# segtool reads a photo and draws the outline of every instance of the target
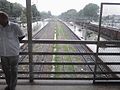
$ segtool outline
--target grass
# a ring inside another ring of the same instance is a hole
[[[74,46],[70,45],[66,44],[68,45],[62,44],[57,45],[59,44],[57,44],[53,46],[55,47],[53,48],[56,48],[56,52],[64,51],[67,52],[76,52],[76,48],[75,50]],[[67,35],[68,34],[64,32],[64,30],[63,26],[59,23],[57,23],[56,26],[56,33],[57,37],[55,38],[60,39],[64,39],[62,40],[67,39],[70,37]],[[64,71],[73,72],[75,72],[74,67],[74,65],[63,65],[65,66],[61,65],[55,65],[55,72],[62,72],[64,68]],[[80,60],[80,59],[79,55],[77,58],[77,56],[74,58],[75,57],[68,55],[70,56],[66,55],[68,56],[60,56],[56,55],[55,58],[55,62],[63,62],[67,61],[68,62],[72,62],[73,58],[75,59]],[[62,75],[60,74],[56,74],[55,77],[59,77]],[[70,74],[69,77],[73,77],[74,76]]]

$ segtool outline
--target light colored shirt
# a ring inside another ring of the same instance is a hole
[[[25,35],[23,33],[19,26],[15,23],[11,22],[9,22],[9,24],[5,27],[0,26],[0,56],[14,56],[19,55],[19,49],[20,51],[19,45],[19,41],[18,37],[21,37]]]

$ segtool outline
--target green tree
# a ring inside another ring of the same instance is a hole
[[[26,9],[24,9],[20,17],[22,17],[20,19],[22,23],[26,23],[27,22],[26,13]]]
[[[34,3],[31,7],[32,11],[32,16],[35,17],[40,16],[40,13],[37,9],[35,4]]]
[[[4,0],[0,0],[0,10],[5,12],[9,14],[10,12],[10,3],[8,1]]]
[[[78,22],[84,19],[85,19],[85,18],[84,14],[83,9],[79,11],[76,16],[76,22]]]
[[[33,21],[34,23],[34,21],[38,21],[40,17],[40,13],[37,8],[35,4],[34,3],[31,7],[31,9]]]
[[[51,11],[48,11],[48,15],[51,16],[52,16]]]
[[[84,11],[82,10],[81,9],[78,13],[79,18],[80,17],[84,17]]]
[[[21,5],[17,3],[13,3],[13,5],[11,5],[11,6],[12,11],[11,9],[12,17],[20,17],[23,11],[24,7]]]
[[[50,18],[52,15],[50,11],[46,12],[42,12],[40,13],[42,21],[44,19]]]
[[[91,3],[87,5],[83,8],[83,12],[84,16],[91,20],[97,20],[98,17],[99,7],[98,5]]]
[[[6,12],[8,14],[9,14],[10,17],[19,17],[21,15],[23,8],[23,6],[19,4],[15,3],[11,3],[5,0],[0,0],[0,10]]]
[[[75,21],[77,15],[77,11],[75,9],[71,9],[66,12],[63,13],[58,17],[66,21]]]

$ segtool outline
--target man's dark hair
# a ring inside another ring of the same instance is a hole
[[[9,19],[8,18],[8,14],[2,11],[0,11],[0,17],[5,20]]]

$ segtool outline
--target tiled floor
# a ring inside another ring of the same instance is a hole
[[[69,85],[65,86],[61,85],[63,86],[59,85],[54,85],[56,86],[52,85],[18,85],[16,89],[17,90],[120,90],[120,86],[103,86],[99,85],[101,86],[87,85],[80,85],[74,86],[76,85]],[[0,85],[0,90],[4,90],[4,87],[6,86]]]
[[[24,83],[18,84],[16,90],[120,90],[120,84],[104,84],[106,83],[101,84],[97,84],[83,83],[75,82],[77,83],[73,82],[72,83],[70,82],[71,83],[65,82],[66,83],[60,82],[55,83],[53,80],[53,82],[49,82],[45,81],[47,82],[35,83],[30,85],[29,83],[29,85],[26,83]],[[4,85],[0,85],[0,90],[4,90],[4,89],[6,85],[2,84]]]

